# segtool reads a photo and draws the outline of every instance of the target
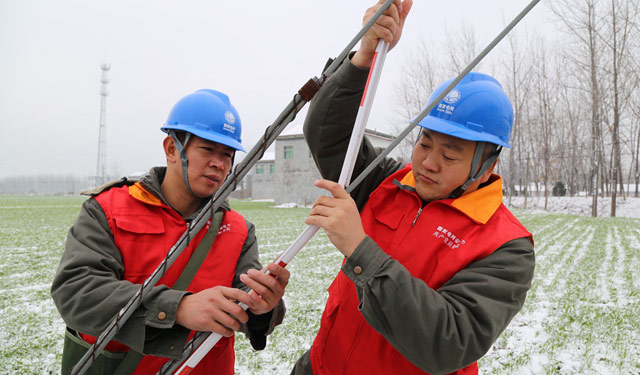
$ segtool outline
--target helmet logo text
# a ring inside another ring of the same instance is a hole
[[[437,109],[439,112],[443,112],[447,114],[451,115],[455,109],[455,106],[448,105],[441,103],[439,103]]]
[[[235,126],[225,123],[224,122],[223,128],[224,130],[235,134],[235,130],[236,130]]]

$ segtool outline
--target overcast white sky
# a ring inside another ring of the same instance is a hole
[[[91,1],[81,0],[0,0],[0,178],[14,175],[57,174],[92,175],[96,167],[100,105],[100,66],[103,61],[111,63],[107,116],[107,172],[119,175],[129,174],[165,163],[161,146],[164,134],[159,130],[173,104],[184,95],[202,88],[213,88],[227,93],[240,113],[243,127],[243,145],[249,150],[307,80],[320,74],[327,58],[337,55],[360,28],[363,12],[375,1],[355,0],[280,0],[276,1],[130,0]],[[368,127],[387,132],[392,83],[399,78],[403,56],[416,49],[419,39],[432,40],[435,53],[440,47],[436,42],[444,38],[444,24],[451,29],[465,23],[476,32],[479,46],[484,47],[530,0],[459,0],[437,1],[415,0],[400,44],[388,56]],[[544,4],[539,4],[517,28],[522,29],[544,29],[546,21]]]

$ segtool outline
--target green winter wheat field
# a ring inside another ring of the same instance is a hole
[[[535,236],[537,265],[535,278],[525,306],[479,364],[481,374],[640,374],[640,219],[610,218],[593,218],[519,210],[513,211]],[[64,326],[49,296],[49,288],[64,246],[66,232],[77,216],[83,197],[26,197],[0,196],[0,362],[0,374],[59,374]],[[285,297],[288,309],[284,324],[277,328],[263,352],[253,352],[244,337],[237,338],[236,373],[241,374],[288,374],[293,363],[312,343],[326,297],[326,290],[341,265],[341,255],[333,249],[323,233],[319,233],[289,265],[292,276]],[[255,224],[263,263],[271,261],[292,242],[304,227],[304,219],[309,212],[308,208],[276,208],[269,202],[232,201],[232,206]]]

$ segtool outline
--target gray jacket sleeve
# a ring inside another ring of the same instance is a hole
[[[367,237],[344,264],[342,270],[355,284],[359,299],[359,309],[369,324],[386,338],[400,353],[417,366],[430,373],[447,373],[469,365],[484,355],[512,318],[522,307],[533,276],[534,262],[533,246],[527,238],[510,241],[482,260],[476,261],[457,273],[449,282],[438,290],[431,289],[420,279],[414,278],[402,264],[390,258],[374,241]],[[305,121],[305,136],[322,176],[337,181],[368,72],[360,69],[345,61],[315,97]],[[372,191],[387,177],[402,166],[387,157],[351,195],[361,210]],[[365,139],[359,152],[354,177],[380,153]],[[358,276],[352,271],[355,266],[361,267],[362,271]]]
[[[327,81],[312,101],[304,125],[304,135],[317,166],[323,178],[334,181],[338,181],[344,159],[352,132],[353,127],[368,75],[368,70],[357,68],[346,60]],[[367,200],[370,193],[388,176],[402,167],[400,163],[390,158],[385,158],[351,194],[359,209],[363,207]],[[352,180],[356,178],[377,156],[382,151],[372,145],[365,135],[362,142],[354,169]]]
[[[406,358],[423,370],[433,374],[448,373],[467,366],[483,356],[523,305],[527,291],[530,287],[534,269],[534,255],[533,246],[527,238],[516,239],[506,243],[489,256],[474,262],[454,275],[447,283],[437,290],[431,289],[420,279],[414,278],[402,264],[390,258],[374,241],[367,237],[347,260],[342,270],[355,284],[360,304],[358,308],[370,325],[381,334]],[[352,271],[358,265],[362,270],[359,276]]]
[[[139,290],[141,286],[122,279],[124,271],[121,255],[115,245],[105,214],[95,199],[88,199],[83,205],[78,218],[69,231],[64,252],[53,282],[51,292],[54,302],[66,324],[72,329],[95,336],[99,335],[118,312]],[[115,339],[139,352],[161,356],[174,357],[180,353],[189,333],[187,329],[175,324],[177,306],[184,295],[189,292],[173,290],[165,286],[155,286],[120,330]]]

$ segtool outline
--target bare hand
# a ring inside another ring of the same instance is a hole
[[[379,39],[382,39],[389,43],[389,49],[391,49],[397,44],[400,39],[406,18],[412,6],[413,0],[395,0],[364,36],[361,40],[359,49],[351,60],[352,64],[361,68],[367,68],[371,66],[372,61]],[[377,4],[366,10],[363,24],[369,21],[372,17],[381,7],[386,0],[379,0]]]
[[[263,314],[269,312],[275,307],[282,297],[286,286],[287,286],[290,275],[289,271],[285,268],[271,262],[267,267],[269,274],[255,269],[251,269],[245,274],[240,275],[240,280],[253,290],[249,294],[252,303],[247,303],[251,312],[257,315]]]
[[[309,216],[305,222],[310,225],[316,225],[323,228],[330,240],[338,250],[346,256],[349,257],[355,249],[362,241],[366,237],[357,207],[354,201],[351,197],[341,185],[335,182],[327,180],[317,180],[314,185],[329,191],[333,197],[323,196],[316,200]]]
[[[236,303],[238,301],[249,305],[252,301],[248,293],[236,288],[232,288],[221,286],[216,286],[191,295],[187,295],[183,297],[178,306],[176,314],[176,322],[181,325],[191,330],[215,332],[227,337],[231,336],[234,330],[240,329],[241,323],[246,323],[248,320],[248,315],[245,310]]]

